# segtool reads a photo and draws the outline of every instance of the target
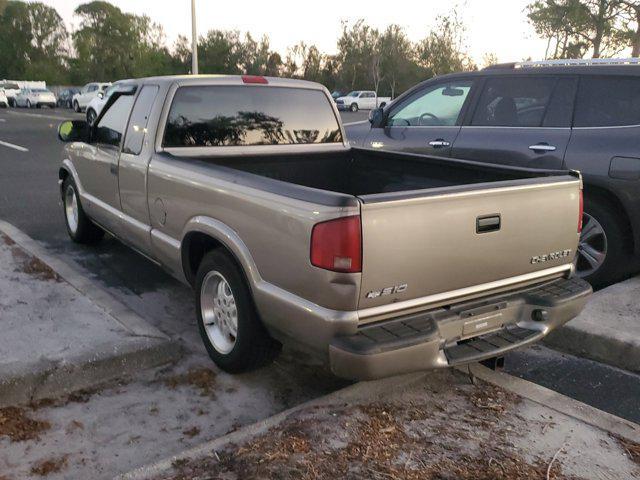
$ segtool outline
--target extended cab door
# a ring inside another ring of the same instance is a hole
[[[576,84],[576,79],[571,77],[533,76],[512,75],[501,77],[489,77],[485,80],[481,93],[472,113],[462,127],[453,147],[452,156],[456,158],[531,168],[558,169],[562,167],[563,159],[571,134],[571,121]]]
[[[159,87],[155,85],[144,85],[137,97],[131,115],[127,129],[122,152],[119,158],[118,173],[120,202],[124,221],[122,226],[125,238],[143,253],[150,253],[151,248],[150,239],[150,225],[149,210],[147,200],[147,177],[148,167],[153,151],[153,143],[148,140],[147,132],[149,119],[158,93]]]
[[[361,92],[359,99],[359,109],[371,109],[375,108],[376,97],[374,92]]]
[[[390,150],[441,156],[449,156],[451,149],[460,129],[461,121],[475,83],[473,79],[451,80],[427,85],[400,102],[392,106],[383,126],[379,128],[373,128],[363,144],[364,148],[379,148]]]

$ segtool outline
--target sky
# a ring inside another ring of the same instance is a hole
[[[342,20],[353,22],[362,17],[368,24],[383,29],[392,22],[403,26],[412,42],[424,38],[433,26],[438,15],[449,13],[456,5],[467,28],[466,43],[469,53],[477,63],[482,64],[483,56],[488,53],[496,54],[500,62],[517,61],[527,58],[540,59],[544,57],[546,42],[538,38],[526,19],[525,7],[533,0],[398,0],[394,2],[370,0],[324,0],[312,2],[304,0],[196,0],[198,34],[204,34],[208,29],[238,30],[251,33],[254,38],[268,35],[272,49],[284,54],[287,48],[301,41],[318,46],[323,53],[336,53],[336,41],[340,33]],[[162,25],[170,45],[181,34],[191,37],[191,19],[190,0],[109,0],[124,11],[137,14],[147,14],[154,21]],[[83,1],[67,0],[40,0],[56,9],[70,26],[74,25],[73,10]]]

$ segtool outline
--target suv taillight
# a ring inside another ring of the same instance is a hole
[[[348,216],[316,224],[312,229],[310,257],[312,265],[332,271],[350,273],[361,272],[362,264],[362,241],[360,216]]]
[[[583,225],[584,202],[583,195],[583,191],[584,190],[580,189],[579,198],[579,210],[578,229],[578,233],[581,233]]]

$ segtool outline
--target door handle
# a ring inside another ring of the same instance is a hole
[[[555,146],[544,143],[540,143],[538,144],[529,146],[529,149],[535,151],[541,151],[548,152],[555,151],[556,147]]]
[[[492,232],[500,230],[501,224],[501,214],[492,214],[490,215],[478,216],[476,220],[476,233],[483,233]]]
[[[431,141],[427,144],[435,148],[439,148],[446,147],[450,146],[450,142],[446,141],[443,139],[438,139]]]

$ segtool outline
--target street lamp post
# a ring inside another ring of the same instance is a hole
[[[197,76],[198,72],[198,65],[197,42],[196,13],[195,0],[191,0],[192,25],[192,74]]]

